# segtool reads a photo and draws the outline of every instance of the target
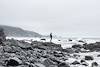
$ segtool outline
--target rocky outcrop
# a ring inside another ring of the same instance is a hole
[[[3,46],[1,43],[0,48],[0,67],[10,66],[25,67],[42,67],[40,66],[45,67],[70,67],[75,66],[79,67],[77,65],[87,66],[87,67],[90,65],[86,62],[90,60],[92,60],[90,61],[94,60],[94,57],[90,56],[85,56],[85,58],[82,58],[82,61],[81,58],[79,62],[79,59],[81,55],[80,55],[76,52],[81,52],[81,49],[84,47],[80,47],[80,44],[77,48],[76,45],[75,46],[74,44],[75,48],[69,48],[63,49],[60,44],[56,44],[51,42],[43,42],[33,41],[32,43],[28,43],[22,40],[18,41],[20,40],[8,39],[7,40],[3,42]],[[93,63],[93,65],[96,65],[96,63]],[[68,61],[71,60],[73,61]]]
[[[81,63],[77,61],[75,61],[71,64],[76,65]]]
[[[97,62],[92,62],[91,67],[98,67],[99,66]]]
[[[21,40],[19,41],[20,40],[8,39],[3,43],[5,45],[0,45],[0,65],[3,66],[17,66],[22,67],[20,66],[29,67],[41,67],[41,65],[44,67],[48,67],[49,64],[49,67],[57,67],[59,63],[61,63],[63,61],[65,61],[63,60],[68,58],[66,57],[65,56],[64,52],[62,52],[62,48],[60,44],[57,44],[49,42],[39,42],[35,41],[31,43],[31,44]],[[56,58],[58,57],[59,59]]]
[[[60,67],[70,67],[70,65],[66,63],[61,63],[57,66]]]
[[[100,42],[96,42],[96,43],[84,44],[83,47],[84,49],[92,51],[100,51]]]
[[[55,44],[51,42],[42,42],[34,41],[30,44],[35,48],[37,48],[46,50],[50,49],[48,50],[62,50],[63,49],[60,44]]]
[[[91,56],[85,56],[85,60],[93,60],[95,59]]]
[[[11,58],[9,58],[9,59],[4,62],[6,62],[6,66],[19,66],[22,62],[19,58],[15,57]]]

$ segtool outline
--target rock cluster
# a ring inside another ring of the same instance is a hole
[[[66,52],[64,52],[63,53],[62,48],[60,44],[56,44],[48,42],[41,42],[33,41],[31,44],[26,42],[22,40],[21,41],[12,39],[7,39],[3,44],[5,45],[0,44],[0,66],[4,66],[3,67],[7,66],[10,67],[8,66],[23,67],[65,67],[63,66],[70,67],[65,63],[63,62],[68,59],[67,58],[66,55],[65,57]],[[64,65],[64,66],[62,65],[63,63]]]
[[[84,49],[92,51],[100,51],[100,42],[96,42],[96,43],[84,44],[83,47]]]
[[[28,43],[22,40],[18,41],[20,40],[8,39],[4,41],[1,42],[4,42],[0,44],[0,67],[10,67],[10,66],[14,67],[12,66],[17,67],[75,67],[73,66],[81,67],[80,65],[87,67],[89,67],[89,63],[88,65],[87,61],[95,60],[94,59],[92,56],[84,56],[84,59],[80,59],[80,61],[77,60],[80,58],[80,55],[76,54],[73,53],[83,52],[82,51],[81,49],[84,48],[89,49],[90,47],[87,47],[90,46],[90,44],[86,45],[88,44],[82,46],[83,45],[73,45],[72,48],[69,48],[63,49],[60,44],[56,44],[51,42],[44,42],[32,41],[32,43]],[[98,66],[99,64],[96,62],[94,62],[90,65],[94,66]],[[77,59],[71,62],[67,62],[70,60],[71,60],[71,58]],[[94,44],[97,46],[99,43]],[[91,47],[92,48],[92,45]],[[99,58],[99,55],[98,56]]]

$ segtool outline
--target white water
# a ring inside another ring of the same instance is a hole
[[[68,41],[67,37],[66,39],[55,39],[55,38],[51,41],[57,44],[62,44],[60,45],[64,48],[68,48],[75,44],[79,44],[82,45],[83,43],[77,41],[81,40],[85,41],[87,43],[91,43],[100,42],[100,40],[98,39],[81,39],[83,38],[79,39],[81,38],[72,39],[72,41]],[[46,42],[50,42],[50,38],[46,38],[45,37],[46,41],[41,40],[41,38],[35,37],[7,37],[7,39],[13,39],[11,38],[18,40],[23,40],[27,42],[31,43],[31,41],[39,41]],[[59,40],[61,41],[58,41]]]
[[[100,52],[90,52],[86,53],[75,53],[81,56],[77,59],[73,58],[68,58],[70,59],[66,61],[68,62],[72,62],[76,60],[79,61],[82,59],[84,59],[84,56],[89,55],[89,56],[93,56],[94,58],[94,60],[92,61],[85,61],[90,65],[87,67],[91,67],[91,63],[93,62],[97,62],[100,66],[100,57],[97,57],[97,55],[100,55]],[[68,41],[68,39],[53,39],[52,42],[59,44],[61,44],[62,47],[65,48],[71,47],[72,45],[77,44],[84,44],[80,42],[77,41],[79,40],[81,40],[77,38],[75,39],[71,39],[74,41]],[[7,39],[9,39],[13,38],[17,40],[23,40],[27,42],[31,43],[31,41],[41,41],[41,38],[25,37],[7,37]],[[100,42],[100,40],[98,39],[93,39],[89,38],[91,39],[81,39],[82,40],[86,42],[87,43],[91,43]],[[47,40],[42,42],[48,42],[51,40],[48,38],[44,38]],[[77,67],[85,67],[83,66],[77,65],[79,66],[76,66]],[[72,67],[74,67],[76,67],[75,66],[71,66]],[[60,40],[62,41],[57,41]]]

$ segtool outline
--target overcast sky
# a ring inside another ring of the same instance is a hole
[[[20,27],[27,30],[35,31],[41,34],[50,34],[48,33],[53,32],[53,34],[55,34],[59,36],[73,37],[76,36],[81,37],[85,36],[85,37],[89,36],[90,37],[100,37],[100,0],[0,0],[0,24],[5,25],[15,26]]]

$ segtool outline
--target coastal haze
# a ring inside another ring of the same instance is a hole
[[[0,0],[0,67],[100,67],[100,19],[100,1],[98,0]]]
[[[43,35],[49,35],[50,32],[52,32],[54,36],[55,35],[63,37],[90,37],[99,38],[100,36],[99,27],[100,29],[100,18],[100,1],[98,0],[65,0],[0,0],[0,24],[3,25],[7,25],[12,26],[19,27],[26,30],[33,31],[34,31]]]

